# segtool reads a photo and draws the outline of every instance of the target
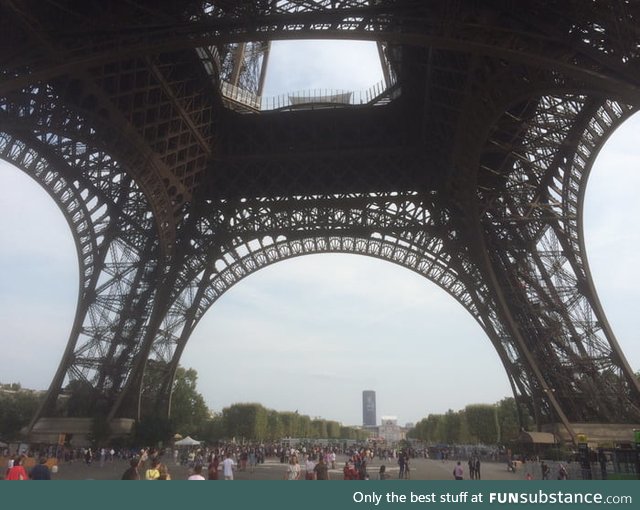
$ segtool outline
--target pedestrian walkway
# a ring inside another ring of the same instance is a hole
[[[62,463],[52,479],[67,480],[80,480],[84,479],[107,480],[119,480],[128,466],[128,462],[123,460],[115,460],[111,462],[107,462],[102,468],[97,462],[88,467],[84,462]],[[419,458],[410,460],[410,479],[415,480],[453,480],[452,472],[457,460],[450,460],[444,461]],[[254,472],[236,470],[235,475],[235,480],[284,480],[287,466],[276,459],[270,458],[263,463],[257,465]],[[515,473],[508,472],[504,463],[496,463],[484,462],[481,467],[481,479],[486,480],[519,480],[524,479],[525,469]],[[399,470],[396,459],[392,459],[388,462],[375,459],[369,463],[367,470],[372,480],[377,479],[380,465],[384,464],[390,479],[397,479]],[[186,480],[189,474],[189,467],[181,465],[175,465],[172,459],[164,459],[173,480]],[[339,455],[336,461],[336,469],[329,470],[330,480],[342,480],[343,476],[342,470],[347,458]],[[465,459],[460,459],[465,470],[464,478],[468,480],[468,471]]]

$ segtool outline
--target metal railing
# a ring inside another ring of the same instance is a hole
[[[380,81],[367,89],[358,91],[350,91],[335,89],[314,89],[268,97],[262,97],[224,81],[220,85],[223,97],[256,111],[263,111],[289,109],[306,109],[351,106],[358,105],[373,104],[394,87],[385,85],[384,81]]]
[[[222,80],[220,86],[222,95],[226,98],[258,111],[261,110],[261,97],[251,92],[238,87]]]

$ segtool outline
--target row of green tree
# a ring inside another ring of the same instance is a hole
[[[489,444],[508,443],[517,439],[521,429],[521,425],[519,420],[517,404],[514,398],[510,397],[502,400],[495,405],[483,404],[475,404],[466,406],[463,410],[456,411],[450,410],[444,414],[431,414],[417,423],[407,436],[430,443],[461,444],[471,444],[480,443]],[[532,421],[525,410],[521,409],[524,421],[523,427],[528,428]]]
[[[238,403],[225,408],[219,413],[211,413],[207,407],[204,399],[197,389],[197,370],[179,367],[173,385],[170,418],[150,416],[140,422],[136,428],[135,440],[139,443],[154,444],[167,441],[177,432],[184,436],[189,435],[211,443],[232,439],[248,441],[277,441],[284,437],[324,438],[335,439],[353,439],[360,440],[366,438],[367,434],[362,430],[344,426],[336,421],[314,418],[294,412],[284,412],[268,409],[257,403]]]
[[[197,390],[197,370],[179,367],[174,380],[171,404],[171,418],[149,416],[137,424],[134,442],[150,444],[167,441],[177,432],[183,435],[191,435],[210,442],[231,438],[267,441],[288,437],[328,438],[339,439],[363,439],[366,433],[362,430],[346,427],[335,421],[313,418],[293,412],[281,412],[268,409],[259,404],[234,404],[216,415],[210,412],[203,397]],[[457,412],[450,410],[444,414],[431,414],[416,424],[407,436],[433,443],[507,443],[516,439],[520,432],[517,404],[513,398],[506,398],[494,405],[471,405]],[[37,409],[42,396],[35,392],[22,389],[19,383],[9,384],[0,384],[0,438],[6,440],[20,439],[20,430],[27,425]],[[68,416],[87,416],[85,406],[92,400],[87,398],[82,385],[72,385],[64,413]],[[108,426],[97,417],[93,434],[96,442],[104,441],[109,434]],[[521,409],[525,428],[532,423],[525,410]]]
[[[517,404],[514,398],[508,397],[493,405],[482,404],[468,405],[462,410],[457,411],[450,410],[444,414],[431,414],[417,423],[407,436],[431,443],[464,444],[482,443],[487,444],[506,444],[517,439],[522,428],[529,431],[533,421],[524,405],[518,410]],[[521,425],[518,415],[519,410],[524,421]],[[640,382],[640,372],[635,372],[636,376]]]
[[[190,435],[209,442],[231,439],[251,441],[275,441],[285,437],[325,438],[362,440],[367,436],[364,431],[343,425],[336,421],[314,418],[294,412],[281,412],[269,409],[257,403],[241,403],[232,405],[215,414],[208,409],[204,398],[197,390],[197,370],[178,367],[173,384],[170,417],[149,414],[136,425],[135,434],[131,439],[134,444],[154,445],[160,442],[167,443],[175,434]],[[20,432],[29,422],[38,408],[42,395],[22,388],[20,384],[0,385],[0,436],[0,439],[13,441],[21,438]],[[92,405],[95,400],[92,389],[89,384],[74,380],[65,390],[66,397],[60,410],[61,416],[95,416],[92,431],[94,442],[103,446],[111,434],[108,425]]]
[[[224,409],[220,415],[213,418],[209,424],[210,429],[204,431],[203,436],[214,440],[220,438],[230,438],[269,441],[279,440],[284,437],[309,438],[348,439],[362,440],[368,437],[368,433],[360,429],[344,426],[336,421],[310,417],[296,412],[282,412],[266,408],[260,404],[254,403],[236,404]]]

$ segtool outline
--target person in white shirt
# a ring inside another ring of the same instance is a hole
[[[309,454],[306,457],[305,468],[306,472],[305,477],[306,480],[314,480],[315,478],[315,474],[314,470],[315,466],[315,463]]]
[[[222,462],[224,479],[227,480],[233,480],[234,476],[233,471],[234,471],[235,463],[233,459],[231,458],[228,452],[224,461]]]
[[[300,477],[300,473],[301,469],[296,456],[295,455],[290,458],[289,466],[287,470],[286,479],[289,480],[298,480]]]

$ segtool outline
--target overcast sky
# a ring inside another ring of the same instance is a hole
[[[292,411],[358,425],[362,423],[361,391],[376,390],[378,421],[382,415],[396,415],[400,423],[415,422],[428,414],[460,409],[470,403],[493,403],[511,394],[507,377],[492,346],[472,317],[452,298],[434,284],[408,270],[383,261],[355,255],[309,255],[264,268],[230,289],[209,311],[192,336],[180,363],[196,369],[199,374],[198,388],[215,412],[235,402],[256,402],[281,411]],[[46,389],[62,356],[75,311],[78,280],[75,248],[65,220],[47,194],[21,172],[0,161],[0,307],[0,383],[19,382],[26,388]],[[640,370],[640,343],[636,315],[640,305],[637,255],[640,245],[637,222],[640,217],[640,149],[637,142],[640,120],[637,115],[615,133],[600,155],[591,174],[585,207],[585,230],[589,260],[601,301],[633,370]],[[265,95],[312,88],[365,89],[381,79],[375,45],[295,42],[274,44]]]

